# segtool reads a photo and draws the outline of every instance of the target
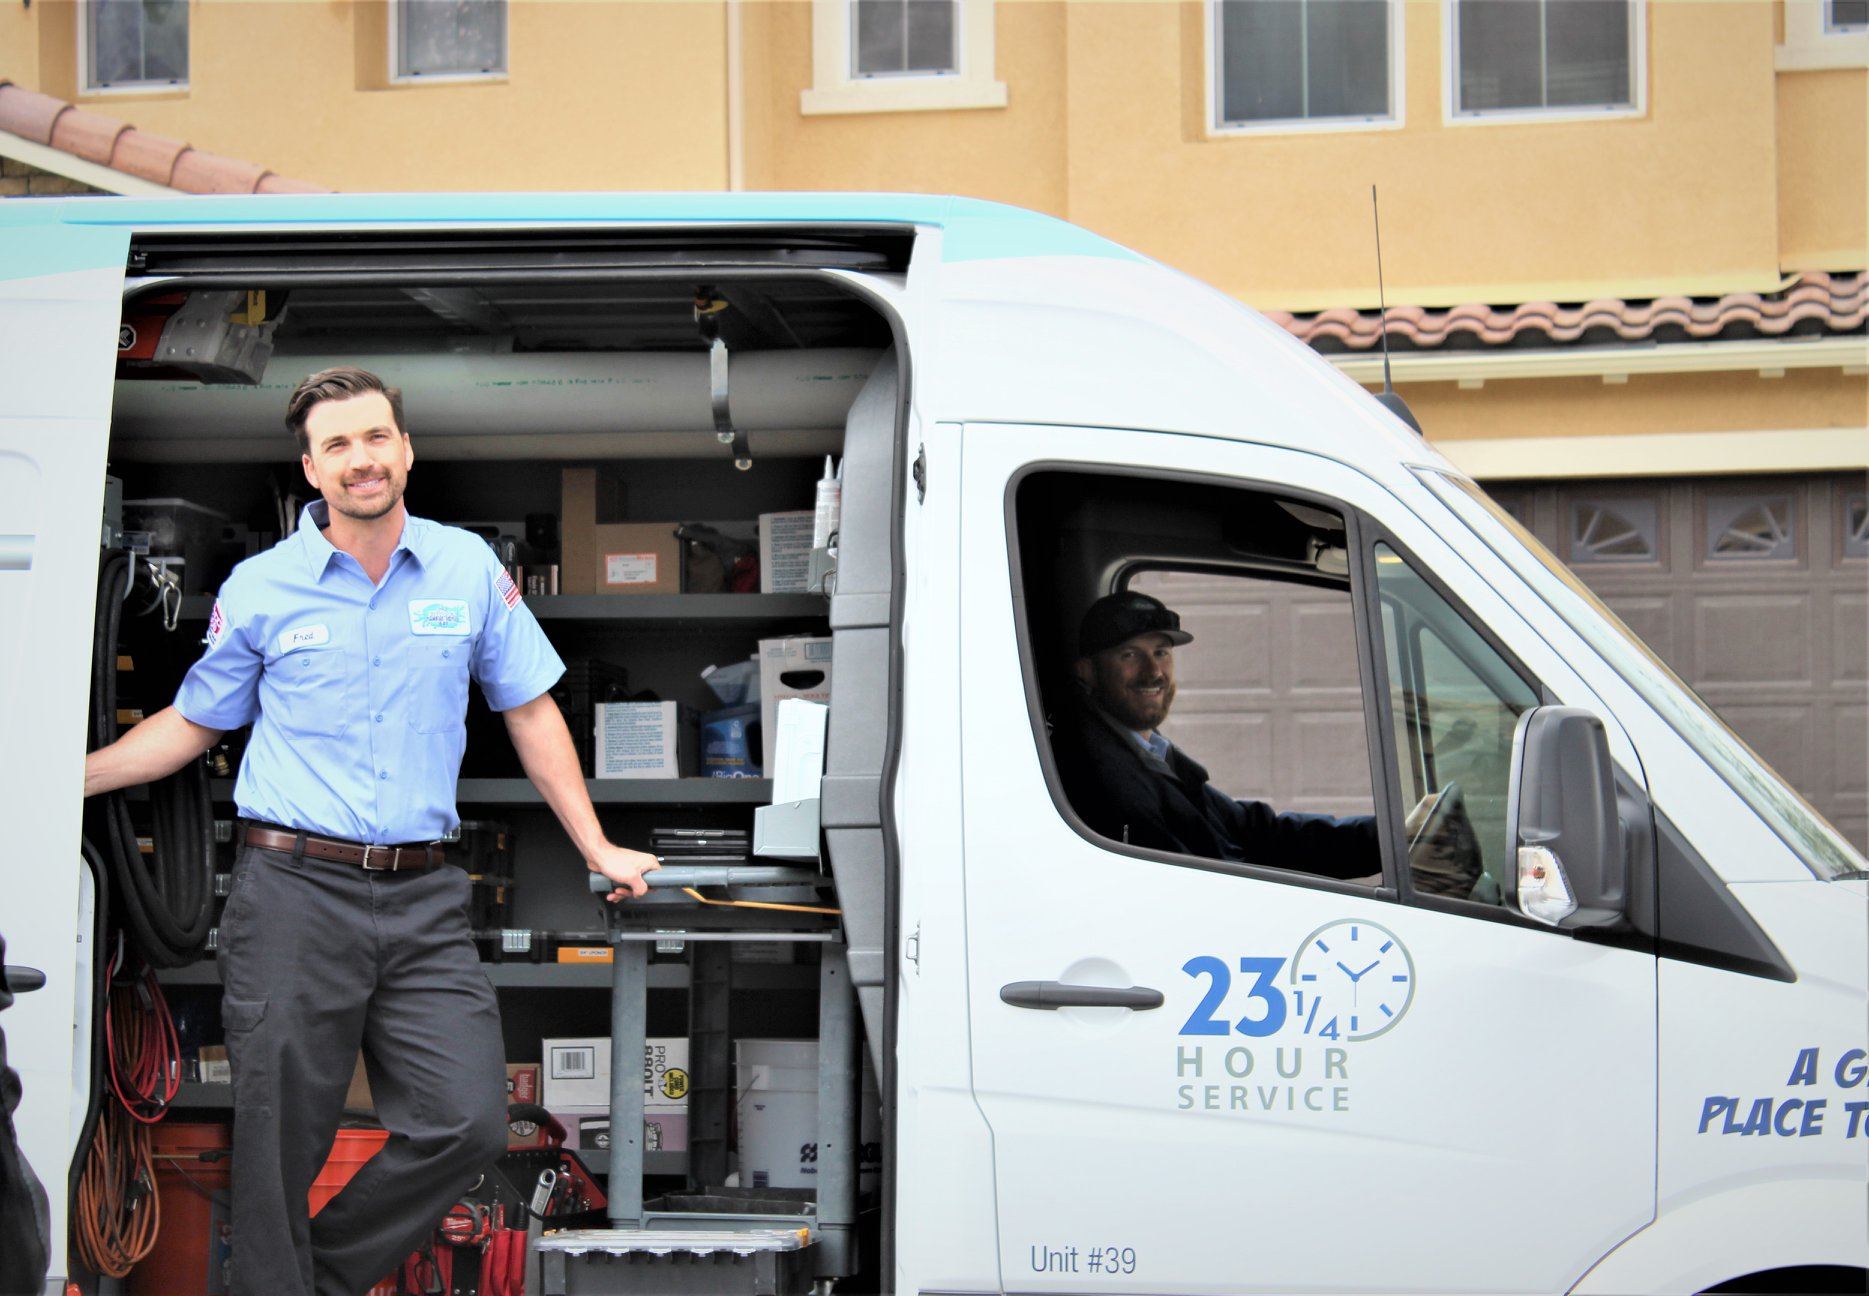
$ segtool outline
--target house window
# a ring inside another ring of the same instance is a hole
[[[1459,116],[1507,113],[1610,112],[1638,109],[1641,9],[1638,0],[1452,0],[1453,114]]]
[[[851,0],[853,77],[881,77],[911,75],[948,75],[958,71],[958,6],[955,0]]]
[[[812,0],[813,79],[800,95],[800,111],[805,115],[1004,108],[1009,100],[1007,86],[995,78],[995,0]]]
[[[89,0],[82,8],[84,84],[87,91],[186,87],[189,73],[189,0]]]
[[[1222,0],[1214,6],[1215,120],[1220,129],[1282,123],[1379,121],[1394,118],[1400,6],[1385,0]]]
[[[507,6],[505,0],[397,0],[392,28],[392,64],[395,80],[503,76],[507,70]]]
[[[1825,0],[1825,30],[1831,33],[1860,33],[1869,31],[1869,0]]]

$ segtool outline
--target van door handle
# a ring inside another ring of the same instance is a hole
[[[1119,1007],[1140,1011],[1158,1008],[1165,1002],[1162,992],[1148,987],[1132,986],[1128,988],[1076,985],[1053,981],[1022,981],[1004,985],[999,994],[1003,1002],[1016,1007],[1045,1010],[1073,1007]]]
[[[4,965],[4,986],[9,993],[16,994],[24,993],[40,989],[46,984],[46,975],[38,969],[22,965]]]

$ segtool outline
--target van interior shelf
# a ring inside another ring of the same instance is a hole
[[[536,595],[525,598],[526,605],[539,620],[598,621],[618,625],[679,622],[760,626],[818,619],[828,616],[828,601],[824,595],[805,593],[761,594],[714,594],[574,595]],[[206,622],[215,600],[209,595],[186,595],[180,602],[181,621]]]

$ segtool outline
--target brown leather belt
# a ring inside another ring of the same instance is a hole
[[[445,862],[443,847],[438,842],[400,845],[372,845],[308,834],[303,835],[303,854],[309,857],[359,866],[368,871],[410,871],[438,867]],[[246,824],[241,839],[246,845],[289,853],[298,850],[301,837],[297,831],[269,825]]]

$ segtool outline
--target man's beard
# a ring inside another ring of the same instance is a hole
[[[1152,699],[1139,696],[1130,689],[1106,687],[1098,691],[1097,700],[1103,708],[1127,727],[1139,731],[1152,731],[1165,721],[1176,693],[1176,687],[1172,679],[1161,682],[1162,693]]]
[[[404,491],[404,483],[397,481],[393,475],[384,474],[384,489],[376,497],[368,499],[358,499],[351,494],[348,482],[340,485],[337,500],[329,501],[331,507],[351,518],[364,521],[376,519],[390,512],[401,499]]]

